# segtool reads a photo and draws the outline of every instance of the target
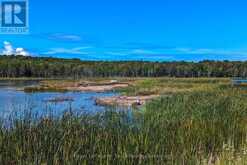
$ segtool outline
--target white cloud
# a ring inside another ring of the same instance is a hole
[[[1,54],[6,55],[17,55],[26,56],[30,56],[30,53],[28,52],[23,48],[17,48],[15,49],[10,42],[6,41],[4,41],[3,45],[4,43],[3,49]]]
[[[4,43],[4,48],[2,52],[2,54],[7,55],[13,55],[14,53],[14,49],[11,43],[6,41],[4,41],[3,45]]]
[[[29,56],[30,54],[22,48],[16,48],[16,55]]]
[[[89,52],[84,50],[92,48],[90,47],[76,47],[74,48],[51,48],[49,51],[42,53],[46,55],[62,54],[74,54],[81,55],[85,55],[89,54]]]

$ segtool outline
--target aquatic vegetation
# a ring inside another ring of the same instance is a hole
[[[27,115],[21,119],[11,118],[9,128],[0,123],[0,164],[192,164],[244,164],[247,160],[247,99],[246,92],[237,88],[225,87],[218,86],[213,88],[214,90],[183,92],[176,93],[170,97],[162,97],[146,105],[142,113],[137,110],[131,113],[124,111],[116,111],[112,109],[105,112],[94,115],[87,114],[78,116],[70,113],[65,113],[63,117],[57,118],[49,117],[33,120]]]
[[[224,87],[225,85],[228,89],[231,85],[231,80],[227,78],[139,78],[134,81],[131,86],[118,90],[124,94],[124,95],[137,96],[142,95],[140,96],[147,95],[172,95],[174,94],[187,92],[188,93],[196,91],[204,91],[213,90]]]

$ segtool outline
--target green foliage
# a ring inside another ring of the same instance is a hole
[[[6,56],[0,56],[0,77],[4,78],[21,77],[31,77],[54,78],[68,78],[68,77],[77,79],[84,77],[112,77],[116,76],[121,77],[159,77],[163,76],[176,77],[247,77],[247,62],[213,61],[205,61],[197,63],[193,62],[135,62],[131,61],[115,62],[105,62],[101,61],[97,62],[83,61],[76,59],[67,59],[48,58],[38,57]]]

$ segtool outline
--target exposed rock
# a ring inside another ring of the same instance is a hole
[[[46,91],[67,91],[92,92],[101,92],[110,91],[121,88],[125,88],[129,86],[130,84],[127,82],[119,82],[115,80],[110,80],[112,81],[93,82],[89,81],[73,82],[57,82],[59,81],[53,82],[44,82],[40,84],[42,85],[36,86],[25,87],[24,90],[26,92]]]
[[[110,106],[118,105],[119,106],[139,106],[143,105],[147,102],[160,96],[158,95],[150,95],[148,96],[118,96],[102,98],[97,98],[95,101],[97,105]]]

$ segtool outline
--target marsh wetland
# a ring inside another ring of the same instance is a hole
[[[112,78],[110,79],[78,80],[56,80],[44,81],[33,84],[27,84],[14,88],[5,84],[1,86],[1,110],[11,107],[9,104],[21,99],[21,105],[26,105],[26,98],[34,98],[38,111],[44,113],[47,107],[39,105],[45,100],[51,103],[50,109],[60,115],[42,115],[33,120],[31,113],[36,113],[35,108],[26,109],[29,113],[16,117],[4,118],[11,124],[7,126],[1,123],[0,132],[0,164],[46,164],[245,164],[247,160],[247,91],[231,85],[231,80],[226,78]],[[119,97],[138,97],[155,95],[159,96],[142,105],[131,109],[131,113],[123,109],[119,110],[117,105],[108,107],[95,105],[92,97],[111,97],[115,95]],[[128,83],[128,86],[100,92],[70,91],[66,88],[72,84],[80,84],[87,81],[99,85],[109,83]],[[13,112],[22,112],[15,102]],[[73,111],[66,112],[66,106]],[[95,113],[77,113],[85,111]],[[88,106],[80,109],[84,104]],[[24,89],[28,86],[28,91]]]

